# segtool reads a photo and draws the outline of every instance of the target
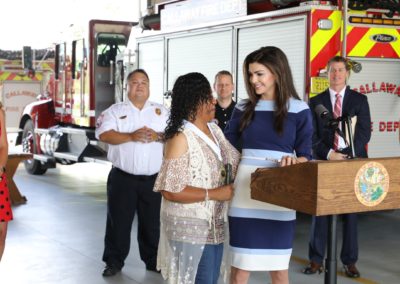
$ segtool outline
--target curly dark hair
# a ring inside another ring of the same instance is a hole
[[[203,74],[193,72],[181,76],[176,80],[172,90],[170,114],[165,131],[165,140],[172,138],[182,130],[183,120],[194,121],[198,110],[201,105],[208,102],[212,96],[212,90],[209,82]]]
[[[245,84],[249,99],[249,101],[246,106],[240,124],[240,131],[242,131],[249,125],[253,118],[256,105],[260,98],[256,93],[254,88],[250,81],[249,74],[249,65],[253,63],[258,63],[263,65],[270,70],[276,79],[274,121],[274,128],[278,134],[282,134],[284,125],[284,121],[288,112],[287,104],[290,98],[300,99],[294,86],[292,74],[287,57],[282,50],[274,46],[266,46],[252,52],[245,59],[243,65],[243,72]]]

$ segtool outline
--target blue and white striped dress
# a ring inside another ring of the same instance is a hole
[[[311,113],[307,104],[300,100],[290,99],[288,107],[288,114],[284,126],[283,135],[276,134],[273,127],[273,115],[274,105],[273,101],[260,100],[255,109],[254,119],[240,136],[239,125],[246,101],[242,101],[236,106],[231,119],[225,131],[226,136],[231,143],[236,146],[241,142],[242,150],[242,159],[239,166],[235,183],[235,194],[229,212],[230,247],[232,258],[232,266],[249,271],[271,271],[288,269],[292,248],[296,217],[296,211],[251,199],[250,194],[250,175],[258,168],[275,167],[279,164],[272,161],[258,159],[263,158],[279,159],[283,156],[290,155],[302,156],[311,159],[312,136],[313,130]]]

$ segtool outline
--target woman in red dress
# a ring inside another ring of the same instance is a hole
[[[7,162],[8,156],[8,145],[6,133],[5,120],[5,114],[0,102],[0,262],[4,251],[6,238],[8,221],[12,220],[13,216],[12,215],[11,205],[5,172],[5,166]]]

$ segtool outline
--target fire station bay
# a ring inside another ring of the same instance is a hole
[[[231,75],[232,99],[236,104],[234,114],[255,103],[254,120],[262,109],[259,102],[246,103],[261,98],[245,77],[252,75],[243,63],[248,55],[262,47],[273,46],[279,48],[287,57],[295,90],[309,113],[310,134],[306,138],[313,158],[305,162],[283,166],[284,159],[260,156],[253,158],[252,165],[275,165],[248,170],[248,190],[238,193],[243,183],[233,183],[234,201],[246,195],[249,202],[258,202],[256,220],[269,207],[293,212],[292,246],[276,249],[254,246],[251,250],[234,244],[231,211],[248,212],[249,208],[227,202],[225,220],[230,229],[223,229],[224,241],[221,271],[229,272],[233,259],[232,252],[259,265],[265,251],[273,253],[269,257],[273,271],[233,266],[232,274],[220,273],[217,283],[292,283],[296,284],[337,283],[399,284],[400,280],[400,6],[399,0],[387,1],[340,0],[334,1],[259,0],[145,0],[147,7],[138,20],[124,21],[95,19],[68,27],[50,48],[41,49],[28,45],[16,51],[0,49],[0,98],[6,119],[1,122],[1,135],[6,135],[8,142],[8,160],[5,139],[0,141],[0,165],[6,173],[0,179],[0,282],[14,284],[142,283],[147,284],[178,283],[214,283],[175,278],[169,262],[181,260],[160,261],[155,253],[149,263],[143,246],[147,239],[159,239],[159,233],[152,233],[150,238],[143,238],[143,226],[149,226],[151,220],[141,217],[140,205],[127,205],[136,211],[132,224],[126,224],[130,240],[120,241],[113,232],[124,212],[117,216],[112,212],[119,204],[109,202],[113,195],[107,190],[113,175],[143,177],[138,184],[148,184],[147,175],[126,173],[109,160],[113,143],[99,138],[96,131],[107,117],[115,116],[119,126],[127,116],[107,113],[114,104],[132,108],[128,74],[137,69],[144,69],[149,79],[149,101],[158,107],[151,114],[158,117],[165,108],[168,117],[175,98],[172,90],[178,76],[197,71],[208,79],[216,105],[220,101],[216,73],[226,69]],[[343,66],[343,100],[337,117],[332,66]],[[317,146],[325,141],[324,133],[333,133],[325,156],[318,156]],[[242,172],[253,150],[243,147],[238,172]],[[354,95],[368,102],[362,111],[360,102],[347,107],[346,96]],[[207,189],[200,199],[195,201],[200,206],[208,206],[213,193]],[[280,262],[282,248],[288,254],[288,266],[273,266],[274,261]],[[339,145],[348,150],[341,160],[328,159],[337,154]],[[157,130],[155,142],[165,149],[162,131]],[[245,242],[255,237],[243,229],[239,238]],[[209,137],[199,138],[206,147],[217,146]],[[274,66],[265,65],[278,87]],[[168,242],[191,247],[192,243],[172,239]],[[165,210],[163,193],[160,217],[163,225]],[[121,253],[122,241],[125,253],[118,261],[109,260]],[[359,139],[366,140],[362,147],[363,156],[358,154]],[[203,258],[191,268],[199,273]],[[267,235],[275,234],[275,227],[263,231]],[[238,281],[241,272],[250,277],[244,281]],[[243,130],[241,138],[244,146],[248,138]],[[293,150],[291,161],[300,161]],[[343,61],[328,63],[335,56]],[[269,236],[256,236],[260,243]],[[315,256],[316,242],[321,255]],[[273,275],[284,275],[284,279],[275,279]],[[138,142],[127,142],[126,149]],[[186,123],[184,133],[191,129]],[[144,206],[161,206],[157,203]],[[311,103],[319,100],[317,107]]]

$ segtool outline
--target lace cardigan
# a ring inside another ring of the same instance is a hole
[[[225,241],[225,227],[228,202],[215,201],[211,200],[187,204],[172,202],[162,198],[160,222],[161,220],[160,240],[158,254],[158,263],[157,268],[161,270],[163,276],[170,283],[194,283],[197,268],[205,244],[219,244]],[[217,125],[212,124],[211,129],[220,147],[223,160],[221,162],[207,144],[190,129],[182,130],[188,142],[188,151],[177,159],[164,159],[154,189],[156,191],[180,192],[188,185],[211,190],[219,186],[223,185],[224,181],[221,172],[225,163],[232,163],[234,175],[236,172],[239,159],[239,154],[225,138],[222,132]]]

